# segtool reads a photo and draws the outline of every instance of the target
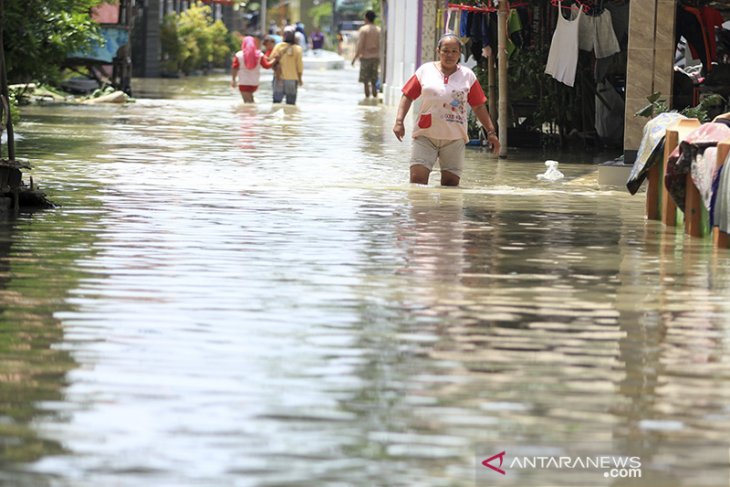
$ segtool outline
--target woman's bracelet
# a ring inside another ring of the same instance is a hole
[[[494,136],[498,135],[497,134],[497,132],[493,129],[491,130],[487,130],[486,133],[487,137]]]

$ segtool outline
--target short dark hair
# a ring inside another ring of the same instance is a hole
[[[368,21],[373,22],[375,21],[376,15],[374,11],[373,10],[369,10],[365,13],[365,17]]]
[[[460,38],[454,34],[450,33],[446,33],[440,37],[437,43],[437,49],[441,49],[443,42],[447,40],[454,39],[458,42],[459,49],[462,54],[464,50],[463,45]]]

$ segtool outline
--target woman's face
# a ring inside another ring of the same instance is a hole
[[[455,38],[449,37],[441,41],[441,46],[439,49],[439,59],[442,67],[449,68],[455,67],[459,62],[461,53],[460,48],[460,42]]]

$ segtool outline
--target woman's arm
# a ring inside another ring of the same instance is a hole
[[[402,95],[399,105],[396,118],[393,129],[393,131],[398,140],[401,141],[405,134],[404,120],[411,106],[413,101],[405,95]]]

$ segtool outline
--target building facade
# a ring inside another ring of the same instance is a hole
[[[382,67],[383,75],[383,95],[385,104],[394,105],[399,101],[402,87],[420,65],[424,62],[435,60],[435,51],[438,29],[438,14],[439,6],[445,3],[438,0],[382,0],[381,4],[384,51]]]
[[[672,92],[673,61],[676,48],[674,37],[676,0],[635,0],[629,4],[628,49],[628,60],[627,64],[624,125],[624,154],[627,162],[632,162],[639,145],[645,119],[633,116],[635,112],[647,103],[646,98],[658,90],[671,100]],[[397,105],[401,95],[400,90],[407,80],[422,63],[435,59],[437,38],[444,32],[444,13],[449,3],[459,3],[446,0],[381,0],[385,44],[383,68],[383,82],[384,104]]]

